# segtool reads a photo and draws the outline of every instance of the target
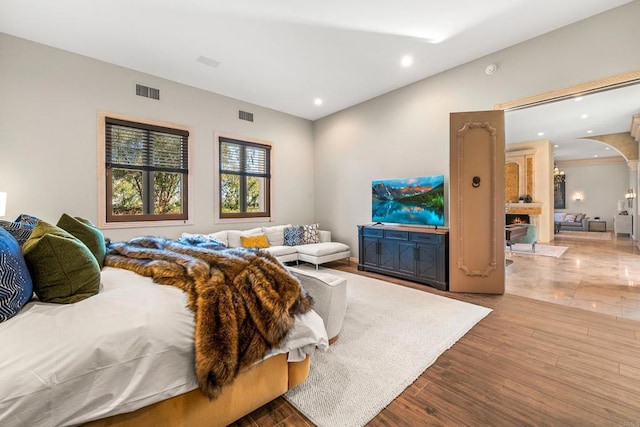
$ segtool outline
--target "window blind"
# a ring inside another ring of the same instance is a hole
[[[252,143],[225,138],[220,138],[220,172],[224,174],[239,174],[247,176],[270,178],[270,151],[271,147],[264,145]]]
[[[188,139],[189,133],[186,131],[115,119],[106,118],[106,168],[136,169],[140,170],[184,173],[188,173]]]

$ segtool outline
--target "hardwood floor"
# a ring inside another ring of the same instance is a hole
[[[489,307],[494,310],[446,352],[394,401],[370,422],[369,426],[401,426],[434,425],[450,426],[471,425],[509,426],[516,425],[640,426],[640,322],[610,315],[510,294],[498,296],[445,293],[417,284],[374,274],[358,272],[354,264],[333,263],[330,267],[382,279],[402,285]],[[614,277],[628,278],[629,271],[638,272],[640,268],[638,253],[629,242],[612,242],[606,246],[580,243],[571,244],[575,257],[566,262],[539,261],[540,276],[553,281],[559,286],[573,281],[578,273],[586,283],[604,283],[612,288],[635,289],[639,282],[635,278],[620,285]],[[235,423],[236,426],[302,426],[313,425],[283,398],[279,398]],[[610,277],[607,272],[623,263],[628,268]],[[520,267],[531,264],[531,259],[525,259]],[[508,269],[518,265],[516,260]]]

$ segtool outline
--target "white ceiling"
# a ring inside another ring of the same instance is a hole
[[[555,161],[617,157],[620,153],[604,144],[588,138],[590,137],[630,131],[633,115],[640,114],[640,83],[631,86],[603,91],[580,97],[576,97],[523,109],[508,111],[505,116],[505,135],[507,144],[540,139],[548,139],[557,146],[554,150]]]
[[[9,34],[305,118],[314,120],[488,54],[626,3],[630,0],[372,0],[268,0],[0,0],[0,31]],[[408,54],[413,55],[413,65],[406,68],[400,66],[401,57]],[[319,107],[312,102],[318,97],[324,101]]]

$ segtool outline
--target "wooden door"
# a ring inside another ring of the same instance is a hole
[[[449,290],[453,292],[462,292],[503,294],[505,289],[505,246],[504,229],[505,207],[504,199],[505,189],[505,161],[504,112],[500,110],[494,111],[450,113],[450,138],[449,227],[450,231],[449,274]]]

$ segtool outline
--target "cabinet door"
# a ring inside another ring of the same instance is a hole
[[[416,271],[416,244],[409,242],[397,242],[395,250],[395,269],[396,271],[412,275],[415,275]]]
[[[379,239],[375,238],[369,238],[365,237],[362,239],[363,245],[361,249],[363,252],[363,263],[364,265],[377,267],[379,262],[378,245]]]
[[[417,270],[416,274],[418,277],[436,280],[438,279],[438,245],[423,245],[419,244],[416,248],[418,257],[417,262]]]
[[[394,269],[394,241],[388,240],[380,240],[379,249],[379,267],[382,268],[392,270]]]

